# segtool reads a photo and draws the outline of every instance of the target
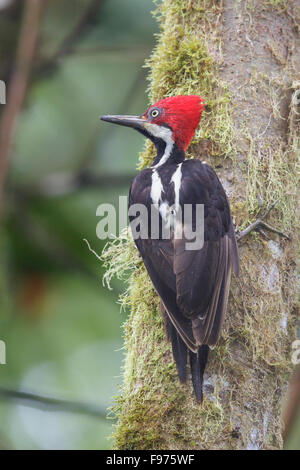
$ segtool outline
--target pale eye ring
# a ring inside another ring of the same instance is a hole
[[[150,114],[152,118],[155,118],[159,116],[160,112],[157,108],[155,108],[151,110]]]

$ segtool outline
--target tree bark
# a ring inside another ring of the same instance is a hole
[[[296,165],[299,146],[299,108],[297,94],[300,87],[299,27],[300,7],[298,1],[272,0],[164,0],[158,10],[161,31],[156,48],[148,63],[150,70],[150,100],[178,94],[200,94],[207,101],[207,112],[203,115],[199,130],[190,149],[189,156],[205,160],[215,168],[229,196],[233,215],[239,228],[243,228],[255,219],[261,203],[265,209],[278,198],[278,204],[269,216],[269,222],[287,232],[293,239],[288,241],[273,235],[270,241],[252,233],[240,244],[241,272],[238,279],[233,279],[224,329],[217,347],[210,354],[204,385],[205,400],[201,406],[195,402],[190,381],[185,386],[179,383],[170,345],[166,339],[157,296],[131,241],[115,242],[103,255],[109,267],[107,277],[133,266],[128,293],[122,300],[131,307],[131,314],[125,326],[125,344],[124,385],[115,409],[118,419],[115,435],[115,448],[120,449],[251,449],[281,448],[281,406],[291,368],[291,343],[295,338],[293,309],[295,305],[295,252],[297,227],[296,206]],[[153,157],[153,147],[148,144],[141,156],[140,167],[148,165]]]

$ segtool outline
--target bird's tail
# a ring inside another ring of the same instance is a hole
[[[177,368],[179,378],[181,382],[186,382],[187,353],[189,352],[190,364],[193,385],[194,391],[197,401],[202,402],[203,398],[203,377],[207,361],[209,348],[206,344],[199,347],[197,353],[190,351],[178,333],[176,329],[170,321],[164,310],[163,310],[167,331],[167,335],[172,344],[173,355]]]
[[[166,315],[165,319],[168,339],[170,340],[172,345],[173,357],[175,361],[179,378],[182,383],[186,382],[187,354],[188,349],[186,345],[178,333],[176,329],[170,321]]]
[[[197,353],[189,351],[192,380],[194,390],[197,401],[202,402],[203,400],[203,378],[206,365],[208,357],[209,347],[206,345],[201,345],[198,349]]]

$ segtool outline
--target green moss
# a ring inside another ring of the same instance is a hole
[[[286,0],[267,0],[266,3],[266,5],[277,9],[277,10],[282,11],[286,10],[286,9],[288,5],[288,1]]]
[[[271,79],[267,76],[254,70],[247,86],[249,92],[255,101],[261,101],[261,89],[264,93],[264,101],[260,104],[270,111],[269,121],[259,134],[250,131],[246,122],[242,130],[243,138],[248,143],[247,170],[247,180],[245,208],[239,227],[243,228],[251,222],[258,212],[258,196],[262,201],[265,207],[278,200],[276,210],[272,211],[270,220],[276,224],[276,219],[280,221],[281,230],[288,232],[295,228],[295,198],[298,181],[296,169],[299,152],[299,140],[289,144],[281,139],[280,130],[277,135],[268,131],[271,120],[277,120],[279,126],[285,120],[280,113],[282,94],[282,89],[286,88],[286,77]],[[299,131],[290,125],[290,136],[296,136]],[[292,74],[292,70],[287,69],[287,73]]]

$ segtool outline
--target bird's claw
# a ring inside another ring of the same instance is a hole
[[[238,241],[240,240],[250,233],[255,230],[262,234],[267,240],[270,240],[270,238],[265,232],[265,230],[275,233],[289,240],[290,240],[290,237],[281,231],[273,227],[264,221],[268,216],[272,210],[276,205],[278,201],[277,199],[275,202],[271,204],[269,208],[261,215],[260,216],[261,210],[260,211],[259,215],[256,221],[251,224],[245,229],[243,231],[236,233],[236,237]]]

